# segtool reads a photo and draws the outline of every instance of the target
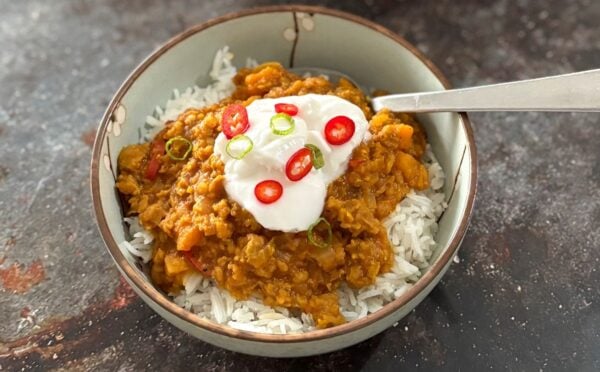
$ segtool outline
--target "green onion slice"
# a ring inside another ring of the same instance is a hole
[[[306,144],[305,147],[309,149],[311,152],[312,162],[315,169],[319,169],[323,167],[325,164],[323,155],[321,151],[316,145],[310,144]]]
[[[328,248],[332,243],[332,229],[330,224],[325,218],[321,217],[317,220],[312,224],[311,224],[307,232],[307,236],[309,243],[317,247],[322,248]],[[327,229],[327,235],[325,240],[321,239],[315,237],[314,229],[320,224],[324,224]]]
[[[253,143],[251,139],[247,136],[243,134],[239,134],[234,137],[227,143],[226,148],[226,152],[231,158],[239,160],[245,157],[253,148]]]
[[[178,136],[170,139],[166,142],[165,147],[166,152],[169,157],[174,160],[179,161],[184,160],[188,157],[191,152],[193,147],[192,142],[185,138],[180,136]],[[186,146],[185,153],[181,156],[177,156],[173,153],[172,148],[176,142],[182,143]]]
[[[295,124],[294,119],[290,116],[284,113],[279,113],[271,117],[270,123],[270,127],[273,133],[277,135],[287,135],[292,133],[295,128]]]

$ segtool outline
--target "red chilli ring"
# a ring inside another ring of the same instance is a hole
[[[355,130],[355,124],[353,120],[346,116],[341,115],[335,117],[331,119],[326,123],[324,131],[324,135],[328,143],[335,145],[341,145],[347,142],[351,139],[354,134]]]
[[[276,201],[281,197],[283,193],[283,189],[282,184],[275,180],[265,180],[258,183],[255,187],[254,192],[255,196],[261,203],[268,204],[274,203]]]

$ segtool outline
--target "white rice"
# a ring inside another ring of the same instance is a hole
[[[436,246],[434,238],[438,228],[437,220],[447,206],[443,192],[444,174],[428,145],[424,160],[430,176],[430,189],[416,192],[411,191],[384,222],[396,257],[392,270],[379,276],[374,284],[356,291],[343,283],[338,290],[340,309],[343,316],[349,321],[355,320],[377,311],[386,304],[401,296],[417,281],[428,265]],[[225,290],[218,288],[214,282],[194,272],[184,278],[185,290],[177,294],[169,294],[175,303],[201,317],[242,330],[254,332],[281,334],[306,332],[316,328],[311,315],[303,313],[295,317],[285,308],[273,308],[262,304],[259,298],[237,301]],[[235,87],[231,80],[237,69],[232,65],[233,55],[226,47],[216,53],[210,75],[214,82],[204,88],[195,86],[180,92],[176,89],[164,108],[157,106],[153,115],[146,118],[147,129],[146,138],[164,126],[167,121],[176,119],[181,112],[190,107],[201,107],[213,104],[230,95]],[[132,240],[121,242],[121,247],[146,263],[151,260],[153,236],[139,225],[138,218],[125,218]],[[247,65],[251,67],[256,65],[256,61],[248,60]]]

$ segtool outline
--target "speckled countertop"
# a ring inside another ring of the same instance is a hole
[[[600,371],[600,146],[600,114],[493,113],[472,115],[479,153],[479,193],[472,222],[456,262],[433,293],[396,327],[352,348],[316,357],[282,360],[253,357],[229,352],[198,341],[160,319],[124,284],[104,247],[92,217],[87,177],[95,128],[113,92],[140,60],[171,36],[192,25],[233,10],[284,1],[135,1],[3,0],[0,23],[0,370],[70,369],[75,370],[230,370],[234,371],[329,370],[459,370]],[[440,67],[456,87],[547,75],[600,67],[600,2],[592,0],[512,1],[471,0],[417,1],[366,0],[343,3],[334,1],[308,2],[340,8],[375,20],[413,42]]]

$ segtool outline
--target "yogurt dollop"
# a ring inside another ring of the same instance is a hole
[[[347,100],[331,95],[308,94],[301,96],[291,96],[272,99],[258,99],[246,107],[250,128],[244,133],[253,143],[253,149],[238,161],[227,154],[226,149],[228,140],[222,132],[217,136],[214,152],[220,156],[225,165],[225,189],[229,196],[252,214],[257,221],[266,229],[288,232],[306,231],[320,216],[324,206],[328,185],[346,171],[349,159],[355,147],[363,141],[369,139],[368,123],[361,109]],[[288,179],[285,172],[286,163],[292,155],[309,143],[321,149],[325,165],[319,169],[313,169],[302,179],[294,182]],[[330,145],[324,137],[325,124],[331,119],[341,114],[355,121],[355,132],[348,142],[340,145]],[[270,120],[276,114],[274,105],[278,103],[292,104],[298,107],[298,113],[293,117],[295,124],[293,132],[286,135],[276,135],[270,127]],[[270,204],[264,204],[257,199],[254,193],[255,186],[265,180],[276,180],[283,186],[283,193],[277,201]]]

